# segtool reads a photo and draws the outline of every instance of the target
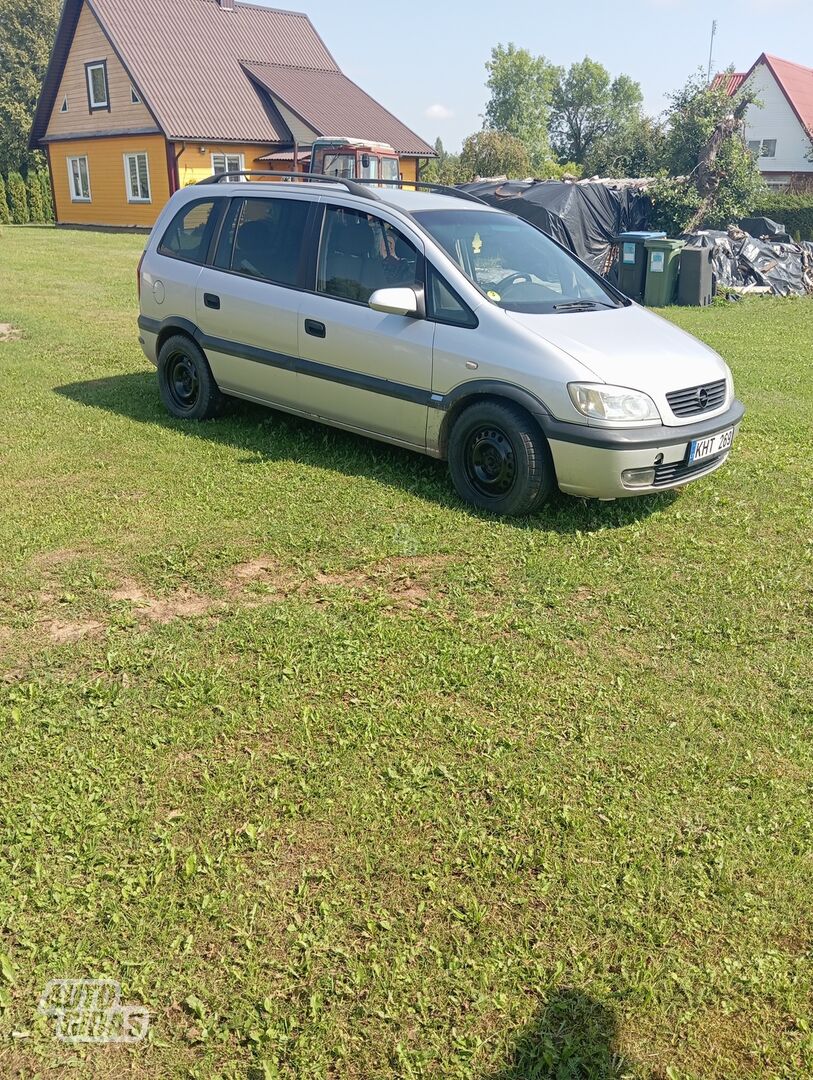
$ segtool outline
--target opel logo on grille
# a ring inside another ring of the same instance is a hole
[[[697,398],[700,409],[703,410],[707,407],[709,398],[708,392],[705,388],[701,388],[698,392]]]

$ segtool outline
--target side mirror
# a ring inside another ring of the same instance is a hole
[[[368,302],[370,308],[382,313],[416,317],[423,314],[421,301],[415,289],[409,287],[380,288],[372,293]]]

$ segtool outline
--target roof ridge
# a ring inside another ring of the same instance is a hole
[[[288,64],[275,61],[241,59],[237,61],[241,64],[249,64],[257,66],[281,68],[303,71],[317,71],[335,74],[343,74],[340,69],[336,68],[321,67],[312,65]]]
[[[310,16],[305,12],[272,7],[268,5],[246,2],[243,0],[235,0],[234,9],[243,8],[248,8],[276,14],[288,15],[299,18],[303,18],[310,22]],[[219,0],[204,0],[204,2],[219,4]]]
[[[775,55],[773,54],[766,53],[762,54],[770,61],[775,62],[798,68],[813,75],[813,68],[794,61],[791,61]]]

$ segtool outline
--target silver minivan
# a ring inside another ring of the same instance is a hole
[[[199,421],[219,415],[228,396],[244,398],[447,460],[453,482],[463,500],[499,514],[528,514],[557,487],[570,494],[605,499],[656,492],[684,484],[723,465],[743,415],[727,364],[712,349],[631,301],[536,227],[461,192],[373,187],[334,178],[301,178],[299,182],[228,182],[239,177],[229,174],[179,191],[168,201],[151,234],[139,267],[140,342],[156,369],[165,407],[175,416]]]

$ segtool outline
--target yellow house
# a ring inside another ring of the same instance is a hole
[[[170,195],[178,188],[221,172],[251,170],[276,172],[303,171],[307,148],[320,136],[357,138],[391,144],[400,155],[403,180],[417,180],[421,160],[435,155],[431,147],[343,74],[306,15],[227,0],[65,0],[56,39],[32,126],[30,145],[44,150],[48,157],[57,223],[105,226],[151,226]]]

